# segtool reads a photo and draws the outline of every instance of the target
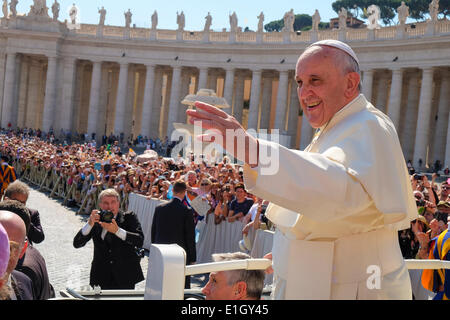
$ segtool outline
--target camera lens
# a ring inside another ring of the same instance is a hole
[[[113,212],[105,210],[102,210],[100,213],[100,221],[103,222],[107,223],[111,223],[114,216]]]

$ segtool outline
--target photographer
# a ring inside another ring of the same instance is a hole
[[[144,278],[140,264],[140,259],[136,253],[136,248],[141,248],[144,240],[142,229],[136,215],[132,212],[123,212],[119,210],[120,200],[118,193],[113,189],[108,189],[101,192],[99,196],[99,206],[101,210],[93,210],[86,225],[75,236],[73,244],[75,248],[83,247],[91,238],[94,243],[94,255],[90,275],[90,285],[94,287],[98,285],[103,289],[134,289],[135,284],[145,279]]]

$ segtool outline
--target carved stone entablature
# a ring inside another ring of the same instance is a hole
[[[11,29],[27,30],[41,32],[54,32],[64,34],[68,33],[68,30],[64,23],[58,21],[54,21],[52,18],[43,16],[19,16],[10,19],[8,24],[8,28]]]

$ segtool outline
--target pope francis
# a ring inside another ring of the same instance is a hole
[[[317,131],[309,146],[303,151],[288,149],[278,144],[253,137],[231,116],[212,106],[197,102],[197,110],[187,110],[190,122],[218,132],[226,138],[234,132],[242,132],[246,143],[243,152],[236,147],[229,151],[245,163],[244,181],[250,192],[271,202],[266,215],[276,226],[272,254],[267,256],[273,259],[274,287],[272,294],[274,299],[412,299],[409,275],[400,251],[397,231],[408,228],[417,213],[406,165],[395,128],[390,119],[375,107],[361,94],[359,62],[355,53],[347,44],[334,40],[323,40],[310,45],[299,57],[296,67],[297,94],[303,111],[310,123]],[[271,175],[264,170],[268,161],[261,161],[262,149],[278,157],[278,170]],[[206,134],[199,137],[205,142],[214,141],[215,134]]]

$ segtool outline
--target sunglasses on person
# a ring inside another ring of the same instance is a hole
[[[210,184],[206,183],[202,183],[201,186],[208,186]]]

